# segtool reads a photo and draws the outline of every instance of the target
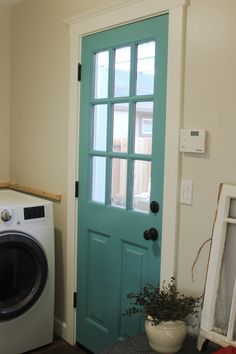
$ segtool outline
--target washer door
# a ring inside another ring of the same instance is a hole
[[[0,233],[0,321],[12,319],[24,313],[37,301],[45,286],[48,273],[47,259],[40,245],[29,235],[23,232],[17,231],[5,231]]]

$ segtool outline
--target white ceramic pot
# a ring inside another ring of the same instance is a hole
[[[148,339],[148,343],[153,350],[159,353],[174,353],[178,352],[181,348],[187,332],[187,328],[184,321],[172,321],[162,322],[155,326],[152,325],[151,321],[147,320],[145,322],[145,328]]]

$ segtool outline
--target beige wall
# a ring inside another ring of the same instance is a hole
[[[7,6],[0,6],[0,181],[9,181],[9,135],[10,113],[10,99],[11,57],[11,8]]]
[[[69,34],[68,27],[62,22],[63,18],[71,16],[100,2],[89,0],[85,2],[74,0],[26,0],[13,8],[12,47],[12,85],[11,143],[10,174],[11,181],[54,192],[62,193],[62,202],[55,205],[56,253],[56,316],[60,321],[65,321],[65,305],[66,229],[67,150],[68,118],[69,57]]]
[[[62,193],[62,203],[55,205],[56,244],[56,315],[60,320],[65,320],[65,300],[64,295],[65,283],[66,241],[66,196],[67,162],[68,101],[69,65],[69,42],[68,29],[61,19],[103,3],[102,0],[89,0],[81,2],[74,0],[26,0],[14,8],[13,13],[12,108],[11,127],[11,153],[10,166],[11,180],[43,189]],[[234,153],[236,146],[234,136],[236,129],[235,87],[236,77],[235,65],[236,61],[236,24],[234,17],[236,10],[235,0],[191,0],[187,13],[187,34],[184,87],[185,86],[183,125],[187,128],[205,128],[209,131],[208,154],[200,156],[183,155],[182,164],[182,178],[193,180],[193,206],[180,206],[180,224],[178,256],[178,283],[180,287],[200,292],[203,290],[208,247],[202,252],[195,270],[195,284],[191,278],[191,267],[200,245],[210,237],[219,182],[236,182],[236,171],[234,159]],[[6,123],[6,133],[8,128]]]
[[[191,267],[198,250],[202,243],[210,237],[216,206],[218,187],[221,182],[236,184],[236,162],[235,158],[236,144],[236,72],[235,68],[236,58],[236,24],[235,20],[236,4],[235,0],[191,0],[187,15],[187,33],[185,79],[184,116],[184,128],[204,128],[209,132],[208,143],[208,153],[204,155],[183,155],[182,166],[182,178],[193,180],[193,206],[181,206],[178,261],[178,276],[179,284],[182,288],[189,287],[197,291],[202,290],[204,281],[209,243],[204,249],[195,268],[195,283],[191,279]]]

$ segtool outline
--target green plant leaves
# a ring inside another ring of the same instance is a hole
[[[174,321],[183,320],[187,324],[193,325],[189,321],[189,316],[197,316],[201,303],[202,297],[187,296],[177,291],[175,279],[173,276],[170,283],[168,285],[164,280],[161,290],[160,287],[149,284],[144,287],[137,293],[130,293],[126,296],[130,301],[131,306],[126,311],[123,315],[131,316],[137,313],[143,313],[144,318],[150,320],[150,316],[153,325],[156,325],[163,321]]]

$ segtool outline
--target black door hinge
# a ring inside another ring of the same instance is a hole
[[[79,194],[79,183],[77,180],[75,183],[75,198],[78,198]]]
[[[81,81],[81,65],[82,64],[78,63],[78,73],[77,80],[80,81]]]
[[[74,292],[73,295],[73,307],[76,308],[77,308],[77,292]]]

